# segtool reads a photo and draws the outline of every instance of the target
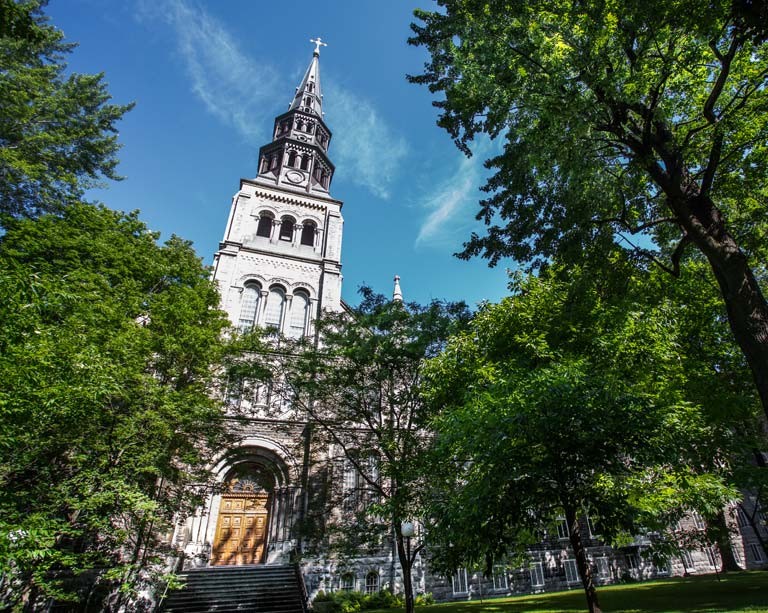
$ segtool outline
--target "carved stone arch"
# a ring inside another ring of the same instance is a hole
[[[266,289],[271,289],[276,286],[287,292],[289,287],[291,286],[291,282],[284,278],[280,277],[271,277],[267,283]]]
[[[317,298],[317,293],[314,287],[307,283],[302,281],[299,281],[291,284],[290,289],[291,295],[297,290],[304,290],[309,296],[310,300]]]
[[[254,208],[257,209],[253,212],[253,216],[260,217],[264,213],[270,214],[275,218],[279,218],[279,209],[270,203],[257,201]]]
[[[262,291],[267,288],[267,282],[266,278],[261,275],[254,273],[247,273],[249,274],[242,275],[236,282],[234,286],[239,289],[243,289],[248,282],[260,284]]]
[[[224,484],[234,468],[241,464],[269,464],[274,468],[273,473],[276,487],[284,487],[290,485],[296,485],[300,482],[301,464],[285,445],[266,436],[253,435],[243,440],[236,447],[227,450],[220,454],[215,463],[212,470],[218,483]]]

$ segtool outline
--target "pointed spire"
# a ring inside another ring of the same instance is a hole
[[[400,285],[400,279],[399,275],[394,275],[394,282],[393,301],[403,303],[403,296]]]
[[[320,46],[328,46],[319,38],[309,40],[316,45],[312,59],[302,80],[296,91],[295,97],[289,107],[289,110],[301,110],[308,113],[314,114],[322,118],[323,114],[322,109],[322,93],[320,84],[319,63]]]

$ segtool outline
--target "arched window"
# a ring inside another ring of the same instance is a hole
[[[287,165],[292,167],[295,166],[296,160],[297,155],[295,151],[290,151],[288,157]]]
[[[312,98],[308,96],[306,97],[305,98],[305,106],[310,107],[312,104]]]
[[[302,227],[301,237],[300,242],[301,245],[314,246],[316,230],[316,226],[314,222],[310,221],[304,221]]]
[[[293,241],[293,233],[295,221],[293,218],[286,216],[282,218],[281,223],[279,235],[279,239],[285,241]]]
[[[306,155],[302,156],[301,163],[301,169],[304,170],[308,170],[310,161],[310,155],[308,154],[304,154]]]
[[[314,91],[314,84],[313,82],[309,82],[307,85],[307,91],[311,93],[312,92]]]
[[[365,590],[366,594],[376,594],[379,590],[379,576],[377,572],[371,570],[366,576]]]
[[[354,590],[354,585],[355,579],[353,573],[346,573],[341,576],[340,585],[340,590],[348,592]]]
[[[277,168],[279,162],[278,155],[274,154],[270,156],[270,170]]]
[[[309,134],[312,134],[314,130],[314,124],[310,122],[307,122],[305,131]]]
[[[261,167],[261,172],[267,172],[269,169],[269,159],[266,155],[262,158]]]
[[[274,219],[271,214],[265,212],[261,212],[259,219],[256,235],[261,237],[270,238]]]
[[[255,324],[260,300],[261,290],[260,286],[255,283],[247,283],[242,291],[241,300],[241,306],[238,327],[243,333],[251,330]]]
[[[308,319],[310,303],[309,297],[307,293],[303,291],[298,291],[294,293],[291,305],[290,326],[289,324],[288,335],[292,338],[301,338],[305,333]]]
[[[303,131],[304,126],[304,122],[302,120],[298,120],[296,123],[296,130],[299,131]]]
[[[280,287],[273,287],[270,291],[267,300],[265,315],[264,320],[265,327],[280,328],[285,304],[285,292]]]

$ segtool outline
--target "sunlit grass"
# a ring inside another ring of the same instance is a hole
[[[739,573],[732,573],[718,578],[714,575],[684,578],[674,578],[657,581],[599,588],[598,593],[603,613],[717,613],[743,611],[768,613],[768,572],[754,571]],[[582,590],[488,600],[436,605],[416,610],[437,613],[566,613],[586,611],[586,602]]]

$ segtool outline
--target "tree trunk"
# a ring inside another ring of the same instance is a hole
[[[727,230],[720,210],[708,196],[699,194],[692,196],[684,196],[677,185],[669,200],[670,207],[677,216],[688,238],[706,257],[717,281],[726,307],[730,328],[749,365],[766,416],[768,416],[768,304],[743,252]]]
[[[569,529],[569,539],[573,549],[576,560],[577,566],[585,593],[589,613],[601,613],[601,609],[599,605],[598,597],[592,574],[591,568],[586,556],[586,552],[581,539],[581,528],[576,511],[574,508],[565,508],[566,519]]]
[[[411,550],[410,543],[404,543],[405,539],[402,535],[400,528],[400,524],[396,521],[395,531],[397,542],[397,550],[402,572],[405,601],[405,613],[414,613],[415,607],[411,575],[412,571]]]
[[[722,561],[722,567],[721,572],[735,571],[737,572],[742,570],[735,558],[730,537],[730,531],[728,528],[727,519],[725,515],[725,510],[723,510],[712,520],[711,524],[715,529],[716,540]]]

